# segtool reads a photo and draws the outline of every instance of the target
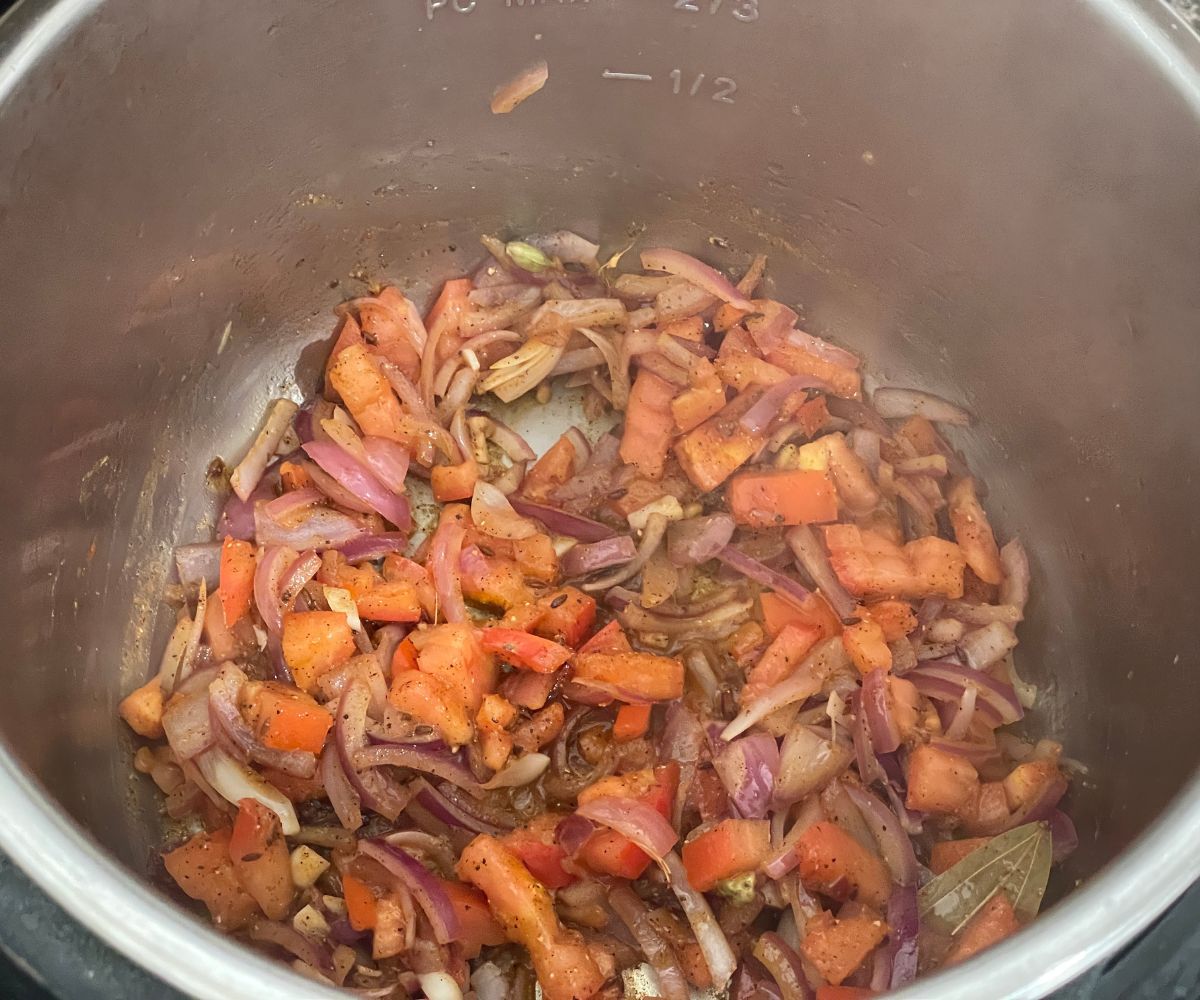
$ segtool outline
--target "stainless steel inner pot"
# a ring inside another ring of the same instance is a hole
[[[7,555],[0,613],[9,648],[0,717],[0,843],[52,896],[117,948],[199,998],[315,996],[314,986],[228,942],[151,890],[143,879],[158,842],[155,796],[130,773],[131,744],[114,711],[120,695],[149,674],[167,624],[157,602],[174,545],[205,537],[215,504],[203,481],[210,457],[239,457],[269,396],[313,387],[333,305],[376,276],[421,290],[478,259],[477,233],[573,227],[616,249],[638,230],[734,269],[765,250],[778,297],[802,304],[809,329],[866,353],[877,376],[963,399],[981,425],[958,439],[991,485],[991,508],[1004,533],[1020,532],[1033,556],[1036,590],[1019,662],[1045,694],[1030,728],[1059,737],[1091,770],[1070,794],[1082,841],[1057,892],[1082,883],[1031,929],[963,967],[924,981],[906,997],[1036,997],[1117,949],[1199,874],[1197,757],[1198,449],[1190,421],[1200,407],[1200,43],[1155,0],[845,3],[840,0],[256,0],[24,0],[0,26],[0,299],[6,439],[0,548]],[[539,57],[550,64],[548,87],[506,118],[489,114],[491,89]]]

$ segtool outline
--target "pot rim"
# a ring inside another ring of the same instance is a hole
[[[146,882],[114,861],[77,823],[54,805],[52,799],[0,740],[0,799],[6,806],[0,829],[0,847],[60,906],[114,949],[186,994],[208,1000],[250,995],[283,1000],[345,996],[340,990],[323,987],[227,938],[150,888]],[[1115,859],[1024,931],[959,967],[939,972],[894,995],[898,1000],[972,995],[1032,1000],[1072,980],[1131,940],[1173,903],[1200,874],[1200,852],[1195,852],[1195,830],[1200,824],[1200,770],[1143,833]],[[1196,111],[1200,128],[1200,41],[1161,0],[1084,0],[1154,64]],[[23,0],[0,23],[0,104],[21,84],[24,74],[102,0]]]

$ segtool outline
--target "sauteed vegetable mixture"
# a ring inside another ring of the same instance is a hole
[[[1037,694],[1015,674],[1012,656],[1031,585],[1027,556],[1017,538],[998,539],[982,504],[987,492],[946,436],[971,418],[947,400],[901,387],[865,392],[860,357],[802,330],[796,312],[762,292],[766,259],[757,257],[737,282],[676,249],[643,249],[638,272],[572,233],[508,242],[484,238],[488,259],[474,274],[447,281],[426,313],[394,286],[340,304],[321,394],[303,403],[275,400],[247,454],[227,476],[230,492],[212,540],[177,550],[176,621],[156,675],[121,702],[121,717],[142,738],[135,765],[160,787],[177,832],[162,854],[166,874],[224,930],[285,958],[303,974],[373,997],[500,998],[620,998],[625,973],[640,966],[665,1000],[685,1000],[694,986],[740,997],[845,999],[883,993],[1004,939],[1037,914],[1051,865],[1075,847],[1075,829],[1058,806],[1069,784],[1060,745],[1007,734]],[[506,403],[574,391],[603,434],[570,428],[541,456],[504,421]]]

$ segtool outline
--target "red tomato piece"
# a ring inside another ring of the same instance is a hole
[[[755,871],[765,859],[770,849],[770,823],[766,820],[726,819],[713,828],[684,843],[681,854],[688,878],[694,888],[702,892],[710,891],[720,881],[748,871]]]
[[[499,628],[490,628],[483,631],[483,647],[513,666],[545,674],[552,673],[565,664],[572,656],[571,650],[557,643],[517,629]]]

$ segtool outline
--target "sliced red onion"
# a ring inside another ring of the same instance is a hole
[[[276,449],[290,427],[299,407],[292,400],[278,399],[272,403],[264,425],[247,454],[234,470],[230,481],[234,494],[243,501],[248,500],[257,487]]]
[[[267,547],[257,565],[254,580],[254,594],[256,607],[269,632],[277,634],[282,630],[283,615],[285,611],[281,601],[281,590],[284,578],[299,557],[298,552],[284,546],[276,545]]]
[[[774,420],[779,417],[788,398],[794,394],[809,389],[818,389],[823,392],[833,393],[832,387],[822,379],[807,375],[796,375],[776,384],[763,393],[760,397],[739,419],[740,426],[748,432],[756,435],[763,434]]]
[[[829,342],[798,329],[791,329],[786,336],[790,344],[806,352],[844,369],[857,370],[861,364],[861,359],[853,353]]]
[[[867,672],[862,682],[861,704],[866,716],[866,723],[869,729],[873,746],[877,753],[889,753],[899,748],[901,736],[899,728],[892,711],[887,671],[878,669]]]
[[[361,774],[357,771],[354,762],[355,754],[365,746],[367,741],[365,733],[368,709],[371,699],[370,689],[360,679],[352,678],[344,688],[336,711],[334,736],[342,769],[365,807],[372,809],[393,822],[412,798],[390,778],[380,772],[371,771]]]
[[[362,747],[355,750],[351,759],[352,766],[357,771],[386,766],[398,767],[433,774],[476,796],[484,794],[482,788],[467,768],[449,753],[432,751],[421,747],[386,743]]]
[[[620,796],[602,796],[581,805],[576,810],[578,814],[599,824],[610,828],[623,835],[661,865],[665,856],[674,846],[680,837],[667,820],[654,808],[636,799]]]
[[[774,791],[774,800],[777,805],[790,805],[820,791],[847,769],[853,758],[851,750],[806,725],[795,725],[786,733],[780,753],[780,765]]]
[[[919,914],[917,891],[917,886],[914,882],[902,885],[893,891],[888,903],[887,914],[889,929],[889,940],[887,948],[891,966],[889,980],[881,989],[896,990],[912,982],[916,977],[918,969]]]
[[[666,288],[655,296],[653,310],[640,310],[638,314],[630,314],[630,325],[635,331],[638,326],[653,322],[661,326],[696,315],[715,305],[720,300],[704,289],[687,281],[681,281]]]
[[[292,516],[308,507],[318,503],[322,503],[325,499],[324,495],[315,489],[305,488],[288,491],[267,503],[264,508],[264,513],[274,521],[278,523],[287,523]]]
[[[682,278],[709,294],[727,302],[737,308],[749,312],[754,310],[754,305],[724,276],[708,265],[680,251],[666,248],[652,248],[641,252],[641,262],[644,270],[661,271]]]
[[[1013,688],[980,671],[976,671],[948,660],[928,660],[905,675],[905,679],[914,683],[921,694],[938,701],[959,702],[968,685],[973,684],[978,687],[976,714],[987,721],[992,728],[1013,723],[1023,717],[1024,712]]]
[[[363,523],[355,517],[327,507],[313,507],[302,519],[292,526],[284,527],[266,514],[264,504],[260,503],[254,508],[255,536],[261,546],[287,546],[295,550],[337,548],[367,533]]]
[[[383,840],[367,840],[360,843],[359,848],[360,853],[375,860],[396,877],[415,898],[428,920],[438,943],[447,944],[459,938],[462,929],[455,910],[439,880],[409,854]]]
[[[193,759],[205,781],[227,802],[235,806],[246,798],[254,799],[279,817],[284,836],[292,836],[299,831],[299,823],[291,800],[257,773],[232,757],[219,746],[214,746]]]
[[[933,394],[910,389],[887,387],[875,390],[870,401],[877,412],[886,419],[894,419],[921,416],[935,423],[945,423],[957,426],[968,426],[971,422],[971,415],[959,406]]]
[[[485,790],[522,787],[533,783],[546,771],[550,763],[550,758],[543,753],[529,752],[512,759],[509,763],[480,787]]]
[[[1060,862],[1070,855],[1078,847],[1079,839],[1074,823],[1068,815],[1055,807],[1049,814],[1046,819],[1050,829],[1052,840],[1052,858],[1055,863]]]
[[[420,990],[426,1000],[463,1000],[463,993],[457,981],[448,973],[444,971],[420,972],[417,977],[420,986]]]
[[[603,353],[596,347],[588,347],[565,352],[550,373],[551,377],[586,371],[605,363],[606,360]]]
[[[333,740],[327,744],[322,753],[319,767],[321,780],[336,815],[344,828],[353,831],[362,827],[363,820],[359,795],[350,781],[341,763],[339,752]]]
[[[693,888],[688,880],[686,871],[678,855],[672,850],[665,856],[664,861],[670,884],[692,929],[713,981],[713,988],[719,992],[725,988],[737,967],[737,959],[704,896]]]
[[[585,576],[596,571],[626,564],[636,557],[637,549],[631,537],[623,535],[605,539],[597,542],[576,544],[560,559],[560,569],[564,577],[569,579]]]
[[[224,663],[209,687],[209,707],[212,716],[230,744],[241,755],[256,763],[301,778],[310,778],[316,773],[317,759],[311,752],[279,750],[265,746],[255,736],[239,711],[238,700],[243,686],[248,678],[234,663]]]
[[[508,540],[522,540],[537,534],[537,527],[528,519],[517,513],[505,495],[492,484],[479,479],[475,484],[471,504],[472,521],[479,531],[489,536]]]
[[[779,987],[781,1000],[814,1000],[815,995],[807,980],[803,966],[799,956],[777,933],[770,932],[760,935],[753,948],[753,955],[766,969]]]
[[[978,688],[973,684],[967,686],[957,706],[954,705],[952,718],[945,726],[944,733],[947,741],[962,741],[967,737],[974,717]]]
[[[471,418],[482,417],[487,420],[487,435],[512,461],[535,461],[538,455],[523,437],[506,424],[492,416],[481,411],[472,410],[466,415]]]
[[[502,837],[512,826],[504,827],[487,821],[460,807],[423,779],[416,779],[411,785],[416,791],[416,801],[436,819],[452,829],[466,830],[476,834],[485,834]]]
[[[999,622],[1011,627],[1019,623],[1023,617],[1021,611],[1017,605],[1003,603],[994,605],[988,604],[979,604],[958,600],[946,602],[944,611],[946,616],[968,625],[981,626]]]
[[[858,606],[856,601],[844,588],[833,569],[823,544],[811,527],[806,524],[790,528],[785,537],[798,562],[844,624],[849,624],[858,620]]]
[[[282,610],[286,613],[291,610],[298,596],[306,585],[315,577],[321,567],[321,558],[315,551],[311,550],[300,555],[287,570],[280,583],[279,597]]]
[[[558,258],[562,263],[576,264],[589,267],[596,263],[600,246],[572,232],[566,231],[557,231],[549,234],[528,236],[525,241],[550,256]]]
[[[378,560],[390,554],[406,552],[410,541],[406,534],[399,532],[386,532],[379,534],[360,537],[340,547],[341,554],[350,563]]]
[[[373,436],[367,436],[362,439],[362,445],[370,469],[385,488],[397,494],[403,493],[410,460],[409,452],[395,441]]]
[[[735,527],[732,517],[724,512],[677,521],[669,526],[667,534],[667,552],[671,562],[680,567],[698,565],[718,556],[727,545],[732,537]]]
[[[939,749],[962,757],[976,766],[983,765],[998,758],[998,750],[994,745],[941,738],[935,738],[930,741],[931,745]]]
[[[1023,611],[1028,600],[1030,584],[1030,566],[1026,551],[1020,540],[1013,538],[999,550],[1001,561],[1005,574],[1005,580],[1000,586],[999,603],[1003,605],[1011,605]]]
[[[725,727],[721,735],[725,740],[732,740],[776,710],[797,701],[805,700],[820,691],[825,678],[848,667],[848,658],[840,637],[834,637],[819,643],[791,675],[758,697]]]
[[[329,974],[332,970],[332,960],[328,946],[316,939],[303,934],[292,926],[283,923],[261,919],[255,919],[246,930],[250,939],[262,943],[275,945],[319,972]]]
[[[763,563],[748,556],[733,546],[727,545],[717,553],[717,558],[723,563],[750,579],[777,592],[797,603],[804,603],[812,594],[797,581],[784,574],[772,569]]]
[[[852,738],[857,766],[861,780],[869,786],[877,782],[886,783],[887,776],[879,760],[871,739],[870,729],[867,723],[867,715],[861,706],[861,694],[855,697],[855,714],[852,730]]]
[[[167,741],[179,760],[190,760],[213,746],[216,739],[211,720],[207,691],[201,690],[172,699],[163,714],[162,723]]]
[[[439,604],[439,611],[443,621],[451,623],[467,621],[467,614],[462,589],[459,565],[466,533],[462,524],[453,519],[443,519],[431,538],[428,562]]]
[[[590,442],[584,433],[579,427],[572,425],[563,435],[571,442],[575,455],[573,471],[577,474],[585,468],[591,457],[592,449]]]
[[[218,589],[220,578],[220,563],[222,548],[222,542],[213,542],[184,545],[175,549],[175,560],[180,582],[186,586],[204,581],[210,592]]]
[[[1000,660],[1018,644],[1018,638],[1012,628],[1002,622],[997,621],[978,629],[967,633],[958,643],[959,649],[969,666],[978,671],[984,670]]]
[[[273,495],[273,490],[270,484],[261,481],[259,486],[249,499],[244,501],[232,494],[227,498],[218,521],[216,532],[218,538],[232,537],[236,539],[251,541],[255,539],[256,529],[256,503],[268,501]]]
[[[726,789],[732,804],[743,818],[760,819],[767,817],[780,765],[780,751],[775,739],[766,733],[754,733],[732,741],[713,758],[713,765]]]
[[[859,811],[875,839],[895,882],[901,886],[916,886],[919,878],[919,866],[910,840],[897,816],[882,802],[869,792],[846,782],[842,787]]]
[[[597,825],[592,821],[574,812],[563,819],[557,824],[555,831],[555,839],[559,846],[565,851],[568,856],[574,857],[597,830]]]
[[[662,544],[669,521],[665,515],[660,513],[652,513],[648,516],[636,557],[622,567],[614,570],[607,575],[583,584],[583,589],[591,591],[605,591],[611,587],[625,582],[635,576]]]
[[[411,528],[411,515],[407,498],[388,489],[371,470],[348,453],[340,445],[324,441],[314,441],[302,446],[305,453],[344,488],[375,511],[402,530]]]
[[[648,909],[639,897],[627,885],[616,885],[606,896],[607,902],[637,942],[640,949],[655,971],[659,986],[658,992],[664,1000],[691,1000],[691,990],[674,951],[653,926]]]
[[[542,504],[529,501],[516,495],[508,498],[513,509],[523,516],[540,521],[551,533],[575,538],[583,542],[597,542],[615,536],[615,531],[606,525],[585,517]]]

